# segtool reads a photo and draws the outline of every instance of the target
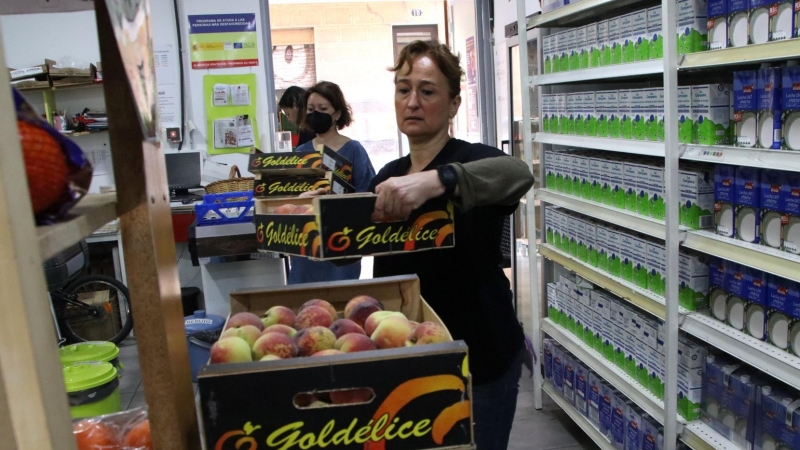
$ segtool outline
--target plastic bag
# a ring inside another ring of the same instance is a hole
[[[77,444],[78,450],[152,450],[153,448],[146,408],[143,407],[117,413],[77,420],[73,422],[73,431]]]
[[[91,183],[92,171],[91,165],[80,148],[73,142],[40,118],[36,112],[17,91],[13,90],[19,132],[31,200],[33,204],[37,225],[49,224],[64,216],[87,192]]]

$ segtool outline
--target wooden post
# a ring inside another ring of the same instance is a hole
[[[96,13],[105,81],[104,86],[110,131],[110,141],[117,191],[121,230],[128,276],[139,356],[154,445],[159,450],[194,450],[200,448],[197,420],[185,335],[164,157],[159,144],[143,136],[131,88],[125,70],[105,1],[95,1]]]

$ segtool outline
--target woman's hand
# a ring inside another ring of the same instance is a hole
[[[299,195],[299,198],[312,198],[320,196],[327,195],[328,193],[328,188],[321,188],[314,190],[305,192]]]
[[[431,170],[404,176],[391,178],[376,186],[375,191],[378,196],[372,218],[375,222],[381,222],[401,220],[406,220],[412,211],[420,207],[428,200],[442,195],[446,190],[439,179],[437,171]]]

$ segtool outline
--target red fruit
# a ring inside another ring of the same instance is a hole
[[[17,120],[17,123],[24,160],[30,196],[35,214],[46,210],[62,197],[67,186],[67,181],[69,174],[69,169],[66,158],[57,141],[44,130],[26,122]]]
[[[121,450],[121,445],[116,435],[112,429],[102,423],[88,420],[84,420],[73,425],[73,431],[77,444],[78,450]]]
[[[152,440],[150,430],[149,420],[145,419],[131,429],[126,435],[124,439],[124,444],[129,447],[139,450],[153,450]]]

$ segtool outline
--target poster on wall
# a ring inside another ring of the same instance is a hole
[[[272,57],[276,91],[283,90],[291,86],[299,86],[305,88],[313,86],[316,82],[315,49],[314,44],[299,44],[297,45],[283,45],[273,46]]]
[[[254,13],[233,14],[189,15],[191,60],[193,69],[235,68],[239,67],[258,66],[256,19]]]
[[[480,132],[478,117],[477,92],[477,63],[475,47],[475,41],[474,36],[466,38],[466,68],[467,86],[466,95],[467,117],[467,133],[476,133]]]
[[[208,154],[213,155],[235,153],[249,153],[251,148],[258,145],[258,132],[256,120],[256,74],[244,74],[240,75],[205,75],[203,86],[207,127],[208,145]]]

